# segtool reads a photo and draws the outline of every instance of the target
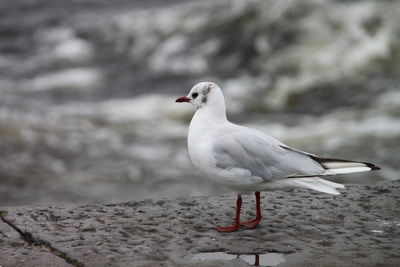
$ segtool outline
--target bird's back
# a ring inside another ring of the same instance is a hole
[[[323,171],[322,166],[307,154],[290,148],[274,138],[257,130],[233,124],[225,133],[213,138],[213,154],[216,160],[217,167],[224,169],[228,169],[239,168],[247,170],[251,173],[251,176],[261,177],[263,182],[267,182],[295,175],[317,175]]]

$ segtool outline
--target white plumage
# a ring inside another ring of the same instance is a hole
[[[231,123],[226,119],[225,100],[219,87],[213,83],[199,83],[192,88],[187,98],[193,98],[192,94],[198,93],[198,96],[190,101],[197,109],[190,125],[188,137],[188,145],[190,156],[194,165],[210,179],[219,184],[239,192],[272,190],[293,187],[302,187],[333,194],[340,194],[335,188],[344,188],[343,185],[311,177],[367,171],[373,170],[373,166],[367,163],[338,160],[325,161],[311,154],[290,148],[279,141],[259,131]],[[299,177],[308,177],[307,179]]]
[[[191,121],[188,136],[188,149],[193,164],[214,182],[238,192],[238,194],[250,192],[255,192],[299,187],[306,188],[331,194],[339,194],[338,189],[343,189],[343,185],[322,179],[317,176],[324,176],[373,170],[380,169],[372,164],[368,163],[335,159],[320,158],[311,154],[291,148],[270,136],[256,130],[234,124],[228,121],[226,115],[225,101],[222,92],[216,84],[208,82],[203,82],[195,85],[187,96],[179,98],[176,102],[189,102],[195,106],[196,111]]]

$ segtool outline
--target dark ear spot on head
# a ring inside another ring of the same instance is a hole
[[[209,83],[211,84],[206,85],[203,91],[203,95],[205,95],[209,93],[213,87],[213,84]]]
[[[207,103],[207,96],[210,91],[211,91],[214,86],[212,83],[210,83],[206,85],[203,90],[202,93],[203,94],[202,101],[201,101],[203,104]]]
[[[207,103],[207,95],[203,95],[201,103],[202,102],[203,104]]]

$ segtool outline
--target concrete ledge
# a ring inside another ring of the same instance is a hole
[[[246,262],[239,258],[226,260],[191,260],[192,255],[201,252],[225,252],[238,255],[247,254],[282,253],[284,260],[279,266],[377,266],[398,266],[400,259],[400,181],[396,181],[365,186],[349,186],[339,197],[306,190],[301,190],[266,192],[262,194],[264,221],[254,230],[243,230],[233,233],[219,233],[212,229],[216,226],[231,224],[234,213],[235,194],[218,197],[203,197],[163,201],[147,201],[105,205],[87,205],[75,206],[71,205],[40,207],[21,207],[1,208],[0,235],[0,266],[182,266],[249,266]],[[253,196],[244,196],[243,218],[254,216]]]

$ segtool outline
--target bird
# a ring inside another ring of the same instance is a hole
[[[188,95],[180,97],[174,102],[187,102],[194,106],[195,112],[191,120],[187,137],[189,155],[194,166],[213,182],[237,193],[235,218],[233,225],[217,227],[216,230],[220,232],[235,232],[245,225],[249,229],[255,228],[262,219],[261,208],[260,192],[264,191],[281,190],[292,188],[306,188],[330,194],[337,195],[341,193],[336,189],[343,189],[345,185],[319,178],[334,175],[377,170],[381,168],[371,163],[348,160],[321,157],[290,147],[261,131],[232,123],[227,118],[225,101],[221,88],[214,82],[199,82],[192,87]],[[240,217],[242,202],[242,194],[251,194],[254,192],[256,202],[256,218],[246,221],[241,221]]]

